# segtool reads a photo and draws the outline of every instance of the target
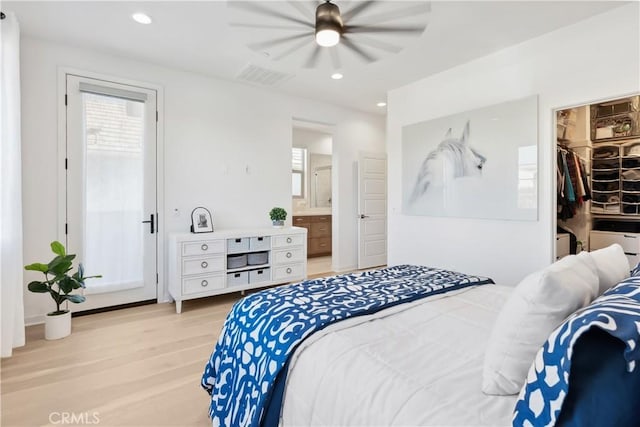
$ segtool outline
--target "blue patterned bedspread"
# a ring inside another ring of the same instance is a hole
[[[429,296],[474,285],[493,283],[491,279],[426,267],[403,265],[378,270],[305,281],[301,283],[268,289],[249,295],[236,303],[227,317],[218,341],[203,374],[201,383],[211,396],[210,415],[215,426],[252,426],[265,425],[265,413],[272,401],[280,406],[288,359],[300,342],[313,333],[335,322],[356,316],[371,314],[383,309]],[[272,422],[278,423],[273,416],[269,416]]]
[[[513,426],[552,426],[556,425],[569,390],[569,381],[572,362],[573,348],[580,337],[592,328],[599,328],[608,334],[622,341],[625,345],[623,356],[626,362],[627,372],[634,376],[638,374],[640,355],[640,278],[632,276],[607,291],[590,305],[575,313],[553,332],[538,353],[534,363],[529,372],[526,383],[521,392],[514,411]],[[615,396],[612,390],[598,390],[600,396],[598,405],[608,406],[603,402],[607,395]],[[585,402],[587,406],[593,402]]]

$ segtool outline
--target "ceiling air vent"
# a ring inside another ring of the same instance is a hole
[[[256,66],[252,64],[249,64],[240,71],[236,77],[239,80],[264,86],[275,86],[293,77],[293,75],[270,70]]]

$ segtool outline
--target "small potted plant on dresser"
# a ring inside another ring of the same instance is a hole
[[[284,221],[286,220],[287,214],[286,210],[280,207],[275,207],[273,208],[272,208],[269,214],[270,218],[272,221],[273,227],[280,228],[284,227]]]
[[[71,314],[69,310],[61,308],[61,304],[67,301],[74,303],[80,303],[85,301],[85,296],[70,293],[74,290],[85,287],[84,280],[91,278],[98,278],[102,276],[84,276],[83,265],[79,264],[76,272],[70,275],[72,268],[72,262],[76,254],[67,254],[65,248],[59,241],[53,241],[50,246],[56,256],[47,264],[35,263],[25,266],[25,270],[42,272],[45,277],[45,281],[33,281],[28,284],[29,291],[36,293],[49,293],[56,305],[56,310],[47,314],[45,318],[45,339],[52,340],[63,338],[71,334]]]

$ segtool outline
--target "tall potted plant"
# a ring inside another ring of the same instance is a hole
[[[272,221],[272,225],[277,228],[280,228],[284,226],[284,221],[286,220],[287,214],[286,210],[280,207],[276,207],[272,208],[269,214],[270,218]]]
[[[56,310],[47,314],[45,318],[45,339],[52,340],[63,338],[71,334],[71,314],[69,310],[60,308],[67,300],[73,303],[80,303],[85,301],[85,297],[77,294],[71,294],[72,291],[81,288],[85,288],[85,280],[91,278],[98,278],[102,276],[84,276],[84,270],[82,264],[78,264],[77,272],[71,274],[73,259],[77,256],[73,254],[67,254],[64,245],[57,241],[53,241],[50,246],[55,256],[48,264],[34,263],[25,266],[25,270],[42,272],[45,277],[45,281],[33,281],[28,284],[29,291],[36,293],[49,293],[56,305]]]

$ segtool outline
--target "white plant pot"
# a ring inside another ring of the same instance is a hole
[[[284,220],[272,220],[272,224],[274,228],[283,228],[284,226]]]
[[[45,340],[54,340],[63,338],[71,334],[71,312],[67,311],[63,314],[52,315],[51,312],[45,316]]]

